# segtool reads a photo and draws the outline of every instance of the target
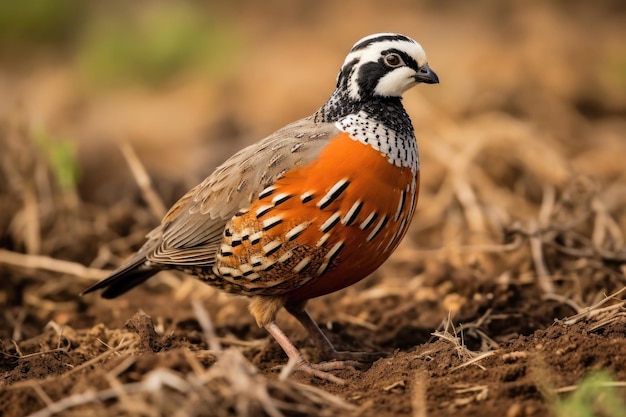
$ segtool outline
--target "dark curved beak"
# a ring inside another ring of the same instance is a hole
[[[417,82],[425,83],[430,84],[439,84],[439,79],[436,73],[427,65],[424,65],[418,69],[417,73],[414,77]]]

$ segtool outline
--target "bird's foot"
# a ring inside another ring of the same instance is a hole
[[[304,372],[312,376],[340,385],[344,385],[346,381],[330,373],[329,371],[345,369],[349,367],[358,367],[361,363],[356,361],[346,360],[328,361],[314,364],[307,361],[304,358],[301,357],[297,358],[291,358],[285,366],[283,366],[280,376],[281,381],[285,379],[293,372],[298,371]]]
[[[390,353],[380,352],[363,352],[337,351],[323,332],[309,314],[302,304],[286,305],[287,311],[295,317],[303,326],[309,334],[318,348],[322,359],[328,361],[332,360],[341,361],[353,361],[363,363],[371,363],[381,358],[390,356]]]

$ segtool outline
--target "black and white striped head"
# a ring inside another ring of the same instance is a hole
[[[420,44],[408,37],[400,34],[390,33],[381,33],[368,36],[358,41],[347,56],[338,77],[337,84],[337,89],[346,93],[351,100],[358,101],[373,97],[400,97],[406,90],[419,83],[435,84],[439,82],[437,75],[428,66],[425,53]]]

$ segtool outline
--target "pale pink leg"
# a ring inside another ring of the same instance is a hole
[[[316,377],[336,383],[343,384],[343,380],[327,372],[333,370],[343,369],[349,366],[359,365],[357,362],[349,361],[341,361],[325,362],[317,364],[312,364],[304,359],[300,352],[278,326],[274,321],[263,326],[279,344],[290,359],[295,363],[294,370],[304,371]]]
[[[337,351],[323,332],[309,314],[303,305],[286,305],[285,308],[291,314],[301,323],[308,333],[313,339],[315,344],[320,350],[321,357],[325,360],[353,361],[362,362],[373,362],[383,357],[388,357],[390,354],[383,352],[359,352]]]

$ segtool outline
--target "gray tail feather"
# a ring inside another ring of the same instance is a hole
[[[126,292],[145,281],[161,270],[146,265],[146,257],[142,254],[137,254],[126,263],[116,270],[108,277],[83,291],[81,295],[87,294],[100,289],[105,289],[102,293],[102,297],[108,299],[114,298]]]

